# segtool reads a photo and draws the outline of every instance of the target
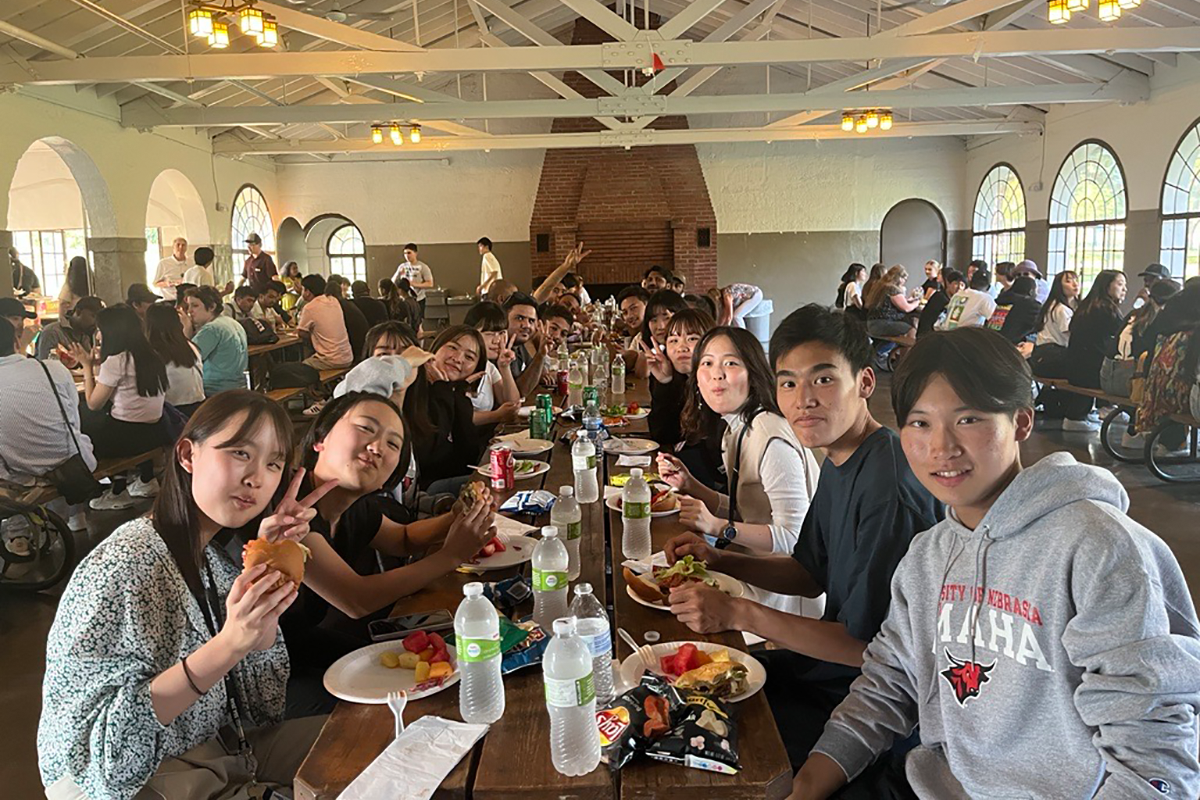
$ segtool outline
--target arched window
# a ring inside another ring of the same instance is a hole
[[[1169,163],[1164,183],[1161,210],[1163,218],[1162,225],[1160,262],[1168,267],[1173,276],[1184,279],[1200,275],[1200,122],[1196,122],[1181,139]]]
[[[999,262],[1009,261],[1017,263],[1025,259],[1026,204],[1022,185],[1015,171],[1008,164],[999,164],[991,169],[984,178],[975,201],[973,220],[973,258],[982,259],[993,265]]]
[[[1079,274],[1085,293],[1097,274],[1104,269],[1121,270],[1123,266],[1127,210],[1125,183],[1121,168],[1113,152],[1101,142],[1082,143],[1070,153],[1059,170],[1051,194],[1049,221],[1049,275],[1070,269]]]
[[[331,274],[338,274],[352,281],[361,280],[365,281],[367,277],[365,250],[365,244],[361,233],[357,227],[348,223],[336,229],[329,238],[327,245],[327,253],[329,258]]]
[[[245,259],[249,254],[245,241],[252,233],[257,233],[262,240],[262,249],[273,255],[275,251],[275,239],[274,228],[266,202],[260,191],[252,185],[245,185],[237,194],[233,205],[231,242],[232,246],[232,273],[235,277],[241,275]]]

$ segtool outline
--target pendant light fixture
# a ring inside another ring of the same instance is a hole
[[[855,124],[855,129],[857,133],[865,133],[868,129],[868,124],[865,115],[861,115],[857,117]]]
[[[389,133],[392,143],[397,146],[403,145],[404,141],[401,127],[397,124],[393,123],[390,127]]]
[[[880,129],[884,131],[890,130],[893,125],[893,114],[889,110],[880,115],[879,124]]]
[[[377,125],[373,125],[371,129],[371,136],[373,144],[383,144],[383,130],[381,126]]]
[[[850,132],[854,130],[855,122],[853,114],[847,112],[843,112],[841,127],[843,131]]]
[[[1068,0],[1049,0],[1048,9],[1048,21],[1052,24],[1064,24],[1070,20],[1072,13],[1067,5]]]
[[[877,111],[872,110],[867,112],[866,116],[867,126],[870,129],[878,128],[880,119]]]
[[[1066,4],[1067,10],[1073,13],[1085,11],[1089,8],[1089,0],[1066,0]]]
[[[410,139],[413,144],[418,144],[421,140],[421,129],[419,125],[413,125],[410,131]]]
[[[1119,0],[1120,9],[1129,10],[1140,7],[1142,3],[1142,0]]]
[[[1101,21],[1106,22],[1113,22],[1121,16],[1122,10],[1118,0],[1098,0],[1098,15]]]
[[[273,48],[278,45],[278,30],[277,23],[273,20],[265,20],[263,34],[259,40],[259,44],[264,47]]]
[[[189,33],[198,38],[208,39],[210,46],[219,49],[227,48],[230,42],[229,21],[235,21],[241,33],[254,39],[260,47],[274,48],[279,44],[279,34],[276,19],[255,6],[258,0],[190,0],[187,15]]]
[[[222,21],[216,21],[213,26],[213,33],[208,37],[209,45],[215,49],[223,49],[228,48],[230,41],[230,37],[228,24]]]
[[[238,25],[243,34],[258,37],[263,33],[264,25],[264,16],[262,11],[252,6],[248,5],[240,9],[238,13]]]
[[[195,8],[188,15],[189,31],[193,36],[201,38],[207,38],[213,35],[214,19],[211,11],[204,8]]]

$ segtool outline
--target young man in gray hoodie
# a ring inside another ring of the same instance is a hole
[[[905,455],[919,480],[950,508],[945,520],[916,538],[894,574],[889,615],[867,649],[861,675],[834,713],[794,783],[792,798],[826,798],[918,725],[922,744],[908,755],[905,773],[920,798],[1038,798],[1069,800],[1200,796],[1200,764],[1197,760],[1197,711],[1200,706],[1200,624],[1180,568],[1165,542],[1127,516],[1128,496],[1111,473],[1058,452],[1023,470],[1018,447],[1034,428],[1030,369],[1009,342],[991,330],[967,328],[923,338],[903,361],[893,381],[893,399]]]

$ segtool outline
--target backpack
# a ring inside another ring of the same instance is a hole
[[[271,344],[278,342],[278,336],[260,320],[251,317],[248,317],[237,320],[246,332],[247,342],[248,346]]]

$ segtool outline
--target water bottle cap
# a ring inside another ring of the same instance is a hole
[[[482,582],[469,582],[463,588],[463,592],[465,596],[469,598],[482,596],[484,588]]]
[[[543,539],[550,537],[555,537],[559,536],[558,526],[548,525],[547,526],[543,526],[541,530]]]
[[[576,618],[572,616],[555,619],[552,625],[554,636],[563,636],[574,635],[576,631]]]
[[[590,583],[586,582],[576,584],[575,590],[576,596],[583,595],[588,595],[592,594],[592,587]]]
[[[574,491],[573,487],[569,486],[560,487],[560,495],[564,497],[571,497],[574,495]]]
[[[586,439],[588,435],[586,430],[582,429],[577,429],[576,436],[577,439]]]
[[[643,474],[643,470],[640,468],[634,468],[630,470],[631,479],[637,480],[642,478]]]
[[[648,630],[643,635],[643,639],[647,642],[654,643],[659,641],[661,637],[658,631]]]

